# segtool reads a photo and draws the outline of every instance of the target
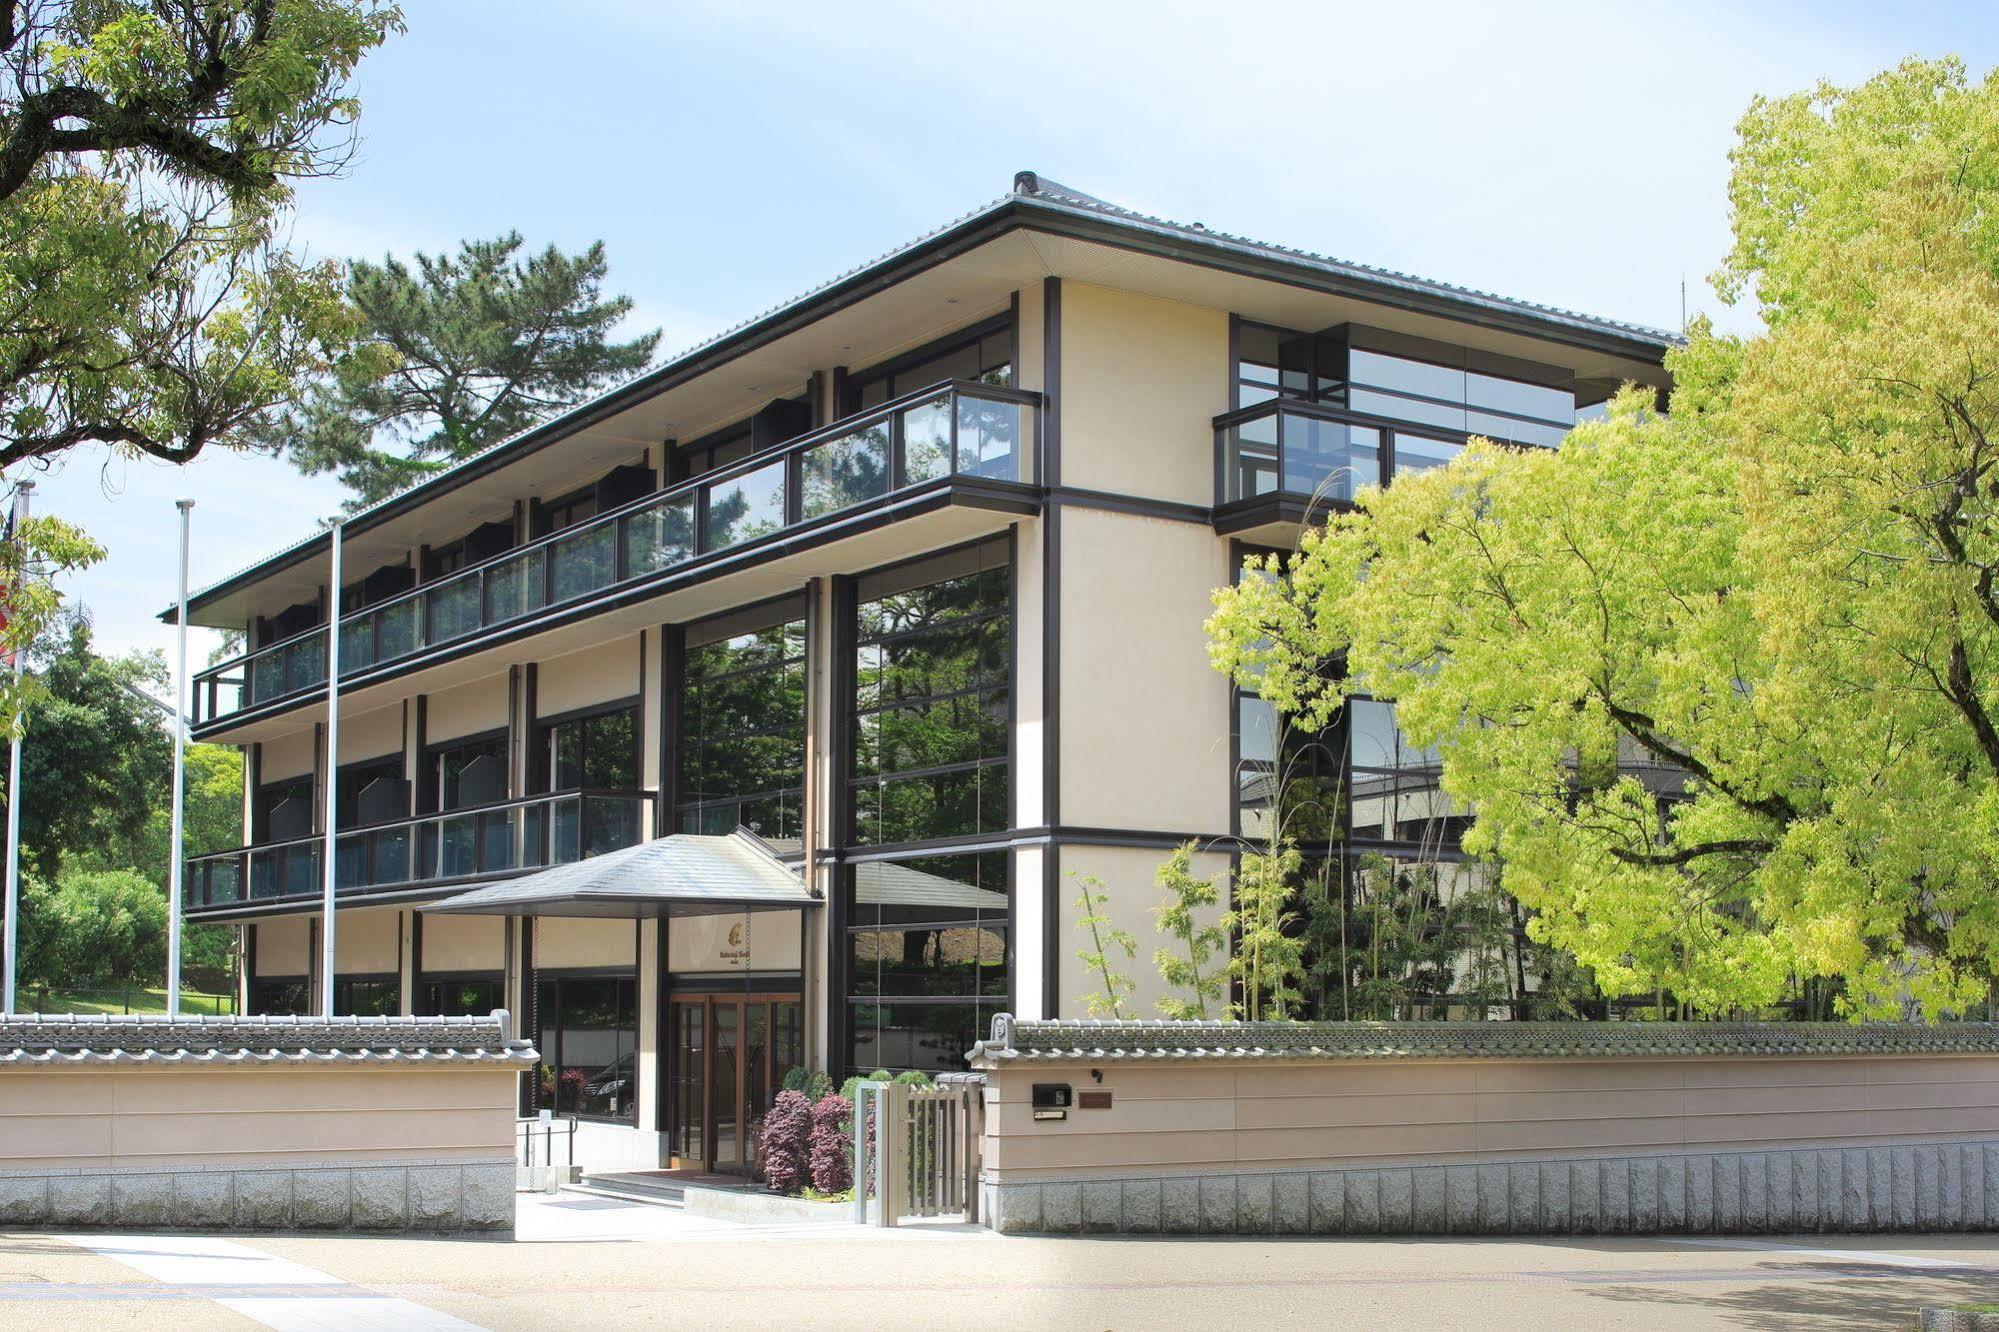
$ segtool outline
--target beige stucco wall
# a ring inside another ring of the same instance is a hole
[[[497,916],[424,915],[422,932],[422,971],[427,974],[475,971],[500,971],[504,964],[504,920]]]
[[[682,917],[672,920],[667,929],[668,971],[675,973],[718,973],[747,970],[760,971],[792,971],[800,969],[800,913],[791,911]]]
[[[537,672],[536,711],[543,718],[573,710],[627,698],[640,693],[639,656],[639,635],[632,635],[541,662]]]
[[[265,784],[314,772],[316,767],[315,732],[310,725],[300,730],[262,742],[259,768],[257,774],[259,781]]]
[[[518,1073],[511,1066],[445,1071],[402,1068],[288,1067],[121,1069],[85,1066],[59,1069],[11,1068],[0,1072],[0,1171],[124,1167],[221,1166],[302,1161],[507,1158],[511,1153]]]
[[[426,742],[432,746],[456,737],[478,734],[507,726],[508,687],[506,674],[500,673],[446,690],[428,694],[426,702]]]
[[[344,764],[404,752],[403,705],[397,704],[352,716],[343,710],[339,718],[339,761]]]
[[[1214,452],[1212,418],[1228,409],[1228,316],[1226,312],[1068,281],[1061,293],[1061,481],[1067,485],[1207,506],[1214,502]]]
[[[1101,881],[1108,903],[1101,909],[1111,922],[1104,928],[1127,930],[1136,942],[1135,957],[1127,961],[1113,949],[1113,971],[1131,978],[1135,987],[1123,1002],[1123,1017],[1159,1019],[1158,1000],[1170,993],[1191,999],[1184,991],[1171,991],[1161,979],[1153,956],[1160,947],[1181,948],[1157,929],[1155,908],[1166,899],[1155,881],[1158,869],[1171,853],[1163,849],[1072,845],[1061,847],[1061,868],[1058,968],[1058,1012],[1050,1016],[1066,1018],[1090,1017],[1084,997],[1105,991],[1104,980],[1076,955],[1095,950],[1087,929],[1081,926],[1075,903],[1082,890],[1081,879],[1091,875]],[[1225,876],[1230,866],[1227,855],[1203,852],[1194,858],[1194,872],[1201,877]],[[1227,900],[1227,884],[1220,884],[1221,903],[1202,914],[1202,924],[1216,924]],[[1208,965],[1218,971],[1226,966],[1226,956],[1218,956]],[[1222,1004],[1210,999],[1211,1014],[1222,1017]]]
[[[1104,1080],[1092,1080],[1089,1061],[1009,1063],[989,1076],[985,1168],[992,1179],[1495,1161],[1580,1156],[1985,1138],[1999,1132],[1999,1055],[1925,1057],[1582,1058],[1565,1060],[1189,1061],[1096,1064]],[[1079,1091],[1111,1091],[1110,1109],[1070,1109],[1066,1121],[1033,1120],[1030,1091],[1034,1083],[1068,1083]]]
[[[1215,834],[1228,830],[1229,686],[1208,663],[1203,623],[1210,610],[1212,589],[1228,581],[1228,544],[1201,525],[1072,507],[1062,513],[1060,820],[1065,825]]]
[[[261,977],[305,976],[310,969],[309,917],[299,914],[256,922],[255,972]]]
[[[336,975],[394,974],[399,972],[401,963],[401,910],[391,907],[347,908],[338,911],[334,941],[336,956]]]
[[[534,964],[537,969],[630,966],[635,963],[636,924],[631,919],[600,919],[547,917],[535,919]]]

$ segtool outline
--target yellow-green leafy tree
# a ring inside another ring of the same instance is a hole
[[[1214,662],[1305,725],[1323,724],[1351,693],[1391,699],[1412,742],[1441,746],[1446,789],[1477,812],[1467,849],[1498,858],[1538,940],[1572,951],[1607,994],[1672,994],[1685,1012],[1754,1011],[1809,983],[1828,986],[1849,1016],[1963,1011],[1988,996],[1999,969],[1999,271],[1999,83],[1970,81],[1958,61],[1910,62],[1860,85],[1754,102],[1741,122],[1730,184],[1735,244],[1716,282],[1726,299],[1752,303],[1763,332],[1727,338],[1698,323],[1668,361],[1675,383],[1666,415],[1636,388],[1552,452],[1476,444],[1450,467],[1401,480],[1306,537],[1286,579],[1248,579],[1218,594],[1210,629]],[[1345,677],[1329,680],[1320,664],[1343,652]]]

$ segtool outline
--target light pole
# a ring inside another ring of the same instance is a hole
[[[189,497],[175,501],[179,514],[179,571],[177,613],[177,668],[175,677],[174,730],[169,880],[170,909],[167,970],[167,1009],[170,1019],[180,1016],[184,875],[184,809],[187,681],[188,583],[191,510],[196,502]]]
[[[7,845],[6,849],[4,939],[0,941],[0,952],[4,952],[4,985],[0,987],[0,1014],[10,1015],[15,1012],[18,953],[19,859],[22,736],[25,726],[25,708],[20,708],[11,729],[7,798]],[[8,535],[18,543],[29,512],[29,498],[34,488],[33,480],[22,480],[16,488],[12,518],[8,525]],[[21,650],[19,646],[7,655],[17,684],[16,699],[21,671]],[[25,576],[25,562],[17,561],[16,584]]]
[[[325,777],[324,834],[322,857],[322,939],[320,1017],[334,1016],[336,832],[337,827],[338,717],[339,640],[342,575],[342,522],[337,516],[329,524],[331,556],[329,606],[326,631],[327,705]]]

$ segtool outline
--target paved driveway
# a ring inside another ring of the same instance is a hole
[[[1921,1302],[1999,1298],[1999,1236],[1547,1241],[1403,1240],[1004,1239],[968,1227],[914,1227],[890,1231],[805,1225],[747,1226],[687,1217],[673,1210],[568,1195],[524,1198],[516,1241],[333,1237],[0,1234],[0,1326],[16,1328],[533,1328],[623,1325],[713,1328],[995,1326],[1043,1329],[1304,1327],[1522,1329],[1863,1329],[1912,1327]]]

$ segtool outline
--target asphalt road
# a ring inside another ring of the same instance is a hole
[[[757,1227],[687,1218],[675,1211],[569,1196],[525,1199],[515,1241],[304,1236],[0,1235],[0,1328],[378,1328],[419,1329],[671,1326],[680,1328],[981,1327],[1051,1329],[1265,1327],[1535,1329],[1869,1329],[1914,1327],[1920,1304],[1999,1298],[1999,1235],[1813,1237],[1756,1239],[1392,1240],[1021,1239],[952,1226],[881,1231],[805,1225]]]

